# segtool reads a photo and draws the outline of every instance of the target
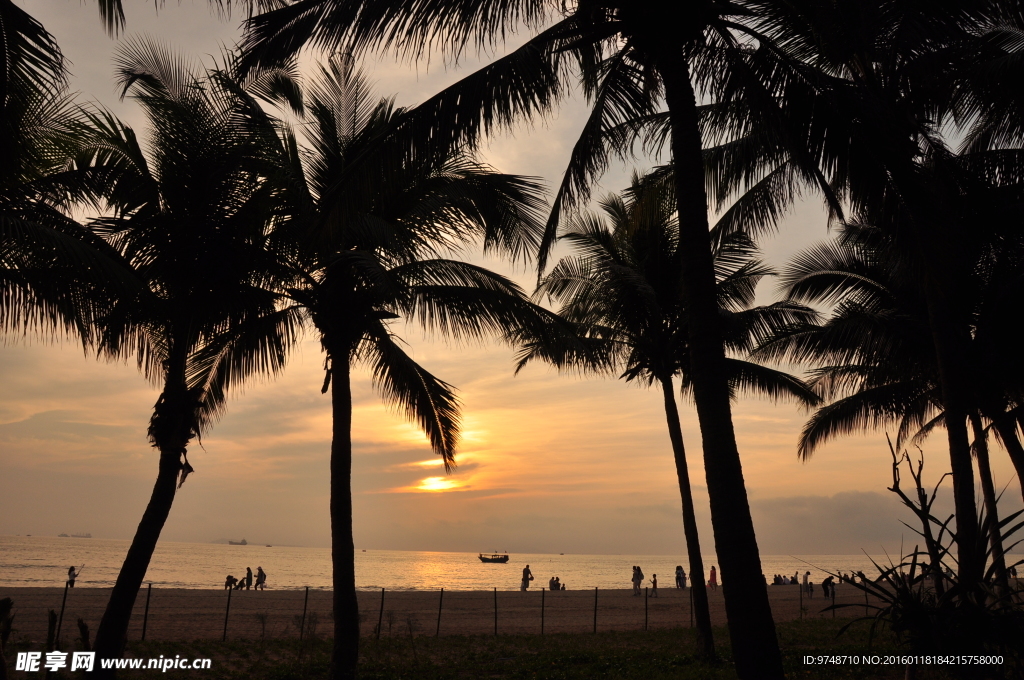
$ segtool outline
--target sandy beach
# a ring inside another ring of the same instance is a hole
[[[389,591],[384,594],[382,629],[385,635],[434,634],[438,629],[438,610],[441,605],[440,635],[494,634],[495,623],[495,592],[480,591],[445,591],[440,603],[440,591]],[[152,589],[146,623],[146,640],[220,639],[224,632],[228,593],[222,590]],[[298,637],[305,596],[304,590],[233,591],[226,623],[228,639],[246,639]],[[48,609],[60,612],[63,588],[0,588],[0,597],[11,597],[14,602],[16,639],[45,641]],[[591,591],[545,592],[543,596],[544,633],[593,631],[595,593]],[[538,588],[527,592],[497,591],[497,625],[499,634],[541,633],[542,593]],[[645,621],[645,598],[634,597],[629,589],[599,591],[597,595],[597,630],[643,630]],[[60,635],[65,642],[78,638],[77,619],[83,618],[94,635],[110,592],[100,588],[69,589]],[[646,599],[648,626],[653,629],[690,626],[690,590],[662,589],[659,597]],[[319,635],[329,634],[331,624],[331,592],[324,590],[310,590],[305,629]],[[792,620],[800,617],[800,593],[797,587],[775,586],[767,588],[776,621]],[[373,635],[381,612],[381,592],[359,592],[363,635]],[[137,640],[142,636],[147,590],[140,591],[129,630],[129,639]],[[709,592],[712,620],[715,625],[726,624],[722,588]],[[832,612],[820,613],[827,604],[818,588],[813,599],[804,599],[805,617],[833,616]],[[864,604],[864,595],[850,585],[838,586],[836,603]],[[836,611],[838,617],[864,615],[864,607],[852,607]]]

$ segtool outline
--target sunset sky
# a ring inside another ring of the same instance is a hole
[[[536,364],[513,377],[513,351],[494,342],[457,346],[426,337],[416,327],[399,328],[411,354],[436,375],[458,387],[464,408],[464,435],[456,472],[448,477],[417,429],[381,405],[364,370],[354,375],[355,531],[357,548],[530,552],[678,554],[683,551],[678,489],[659,394],[609,379],[579,379]],[[158,392],[131,365],[100,363],[70,341],[6,338],[0,349],[0,534],[90,532],[97,537],[130,538],[152,488],[158,455],[146,442],[146,425]],[[226,415],[189,454],[196,471],[180,491],[162,537],[168,540],[204,542],[224,538],[288,545],[328,546],[329,399],[320,393],[324,364],[316,338],[309,334],[280,377],[251,385],[232,399]],[[898,548],[901,536],[913,540],[887,487],[892,478],[883,433],[846,438],[825,447],[807,464],[796,459],[796,439],[807,414],[793,406],[748,399],[736,403],[735,421],[759,542],[765,554],[849,553]],[[104,34],[94,1],[18,0],[54,34],[72,63],[73,88],[140,128],[144,123],[132,102],[119,102],[113,86],[111,56],[116,43]],[[484,160],[504,171],[541,176],[552,186],[557,180],[583,120],[584,103],[575,99],[542,125],[518,129],[489,143]],[[169,3],[157,13],[150,1],[126,0],[127,35],[148,34],[207,61],[237,39],[237,18],[224,22],[211,15],[205,2]],[[413,105],[463,74],[436,61],[428,67],[383,60],[365,66],[380,95],[396,95],[399,105]],[[767,259],[778,266],[799,249],[828,236],[824,217],[813,197],[794,211],[778,236],[761,243]],[[698,429],[692,405],[683,403],[683,425],[706,554],[713,553]],[[1008,485],[1006,511],[1019,508],[1020,492],[1004,452],[994,454],[996,484]],[[927,476],[934,481],[949,468],[941,431],[926,443]],[[623,187],[632,166],[618,166],[604,178],[602,192]],[[532,288],[533,272],[477,257]],[[775,283],[767,280],[759,296],[771,300]]]

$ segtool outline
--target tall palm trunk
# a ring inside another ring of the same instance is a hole
[[[1001,440],[1010,457],[1016,473],[1022,496],[1024,500],[1024,447],[1017,435],[1015,422],[1012,416],[1003,413],[995,422],[995,426]]]
[[[957,335],[946,298],[935,281],[925,284],[926,305],[928,309],[929,323],[936,355],[953,482],[958,558],[960,582],[970,588],[981,583],[985,564],[979,562],[975,548],[980,537],[975,504],[974,479],[969,437],[966,422],[968,418],[967,397],[967,383],[961,358],[965,353],[958,350],[956,339]]]
[[[160,450],[158,475],[151,497],[121,568],[96,634],[94,649],[100,659],[117,658],[122,655],[130,619],[137,595],[144,579],[161,532],[171,509],[176,492],[177,479],[182,467],[182,458],[190,437],[193,405],[190,400],[185,382],[185,351],[174,351],[170,361],[164,389],[154,409],[150,431]],[[114,678],[115,671],[97,666],[97,678]]]
[[[696,622],[698,654],[706,660],[713,660],[716,656],[708,602],[707,590],[704,585],[704,569],[701,552],[683,440],[678,411],[671,378],[661,380],[663,390],[666,416],[675,462],[682,504],[683,523],[688,555],[691,581],[691,595]]]
[[[360,635],[358,605],[355,587],[352,495],[351,487],[352,451],[351,429],[352,409],[350,354],[347,347],[338,352],[331,352],[332,405],[333,422],[330,470],[331,478],[330,509],[332,545],[334,636],[330,676],[332,680],[350,680],[356,678]]]
[[[922,177],[919,166],[913,160],[903,164],[893,162],[886,167],[892,182],[912,216],[906,254],[919,259],[923,281],[922,290],[927,312],[929,331],[934,349],[952,473],[960,583],[971,588],[981,583],[985,564],[977,559],[979,529],[975,501],[973,466],[968,428],[970,381],[964,359],[969,341],[953,308],[957,283],[951,281],[949,272],[963,272],[963,263],[958,261],[959,253],[947,245],[954,242],[954,225],[949,224],[948,215],[953,212],[937,178],[933,174]]]
[[[995,488],[990,466],[987,435],[983,427],[981,419],[977,412],[971,412],[970,419],[974,436],[974,450],[976,454],[979,474],[989,527],[989,537],[996,584],[1001,589],[1003,594],[1008,592],[1009,586],[1005,560],[1005,555],[999,523],[999,516]]]
[[[763,574],[733,426],[723,343],[719,325],[719,311],[709,231],[702,150],[695,96],[690,80],[689,67],[680,49],[671,47],[658,53],[659,69],[664,84],[672,135],[671,144],[677,195],[680,242],[678,252],[687,310],[693,390],[701,431],[716,550],[720,563],[728,622],[738,677],[745,679],[772,680],[785,676]]]

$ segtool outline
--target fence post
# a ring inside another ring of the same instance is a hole
[[[836,618],[835,602],[836,596],[836,591],[834,581],[830,586],[832,605],[832,610],[833,618]]]
[[[226,636],[228,625],[228,620],[230,609],[230,605],[232,594],[233,588],[228,590],[228,596],[225,615],[224,625],[222,637],[222,642],[226,640]]]
[[[647,631],[648,629],[648,589],[646,586],[644,590],[645,614],[645,625],[644,630]]]
[[[147,589],[147,595],[145,607],[144,612],[144,617],[141,637],[141,641],[145,641],[148,623],[148,612],[150,604],[151,590],[152,585],[153,584],[149,583]]]
[[[60,646],[60,641],[59,641],[62,622],[65,610],[67,595],[69,587],[69,582],[66,582],[62,602],[61,609],[54,638],[55,642],[55,645]]]
[[[384,607],[385,588],[382,587],[381,594],[381,602],[380,606],[378,623],[376,635],[376,639],[379,640],[381,632]]]
[[[869,611],[868,591],[864,589],[865,607],[865,616],[866,618],[869,614],[868,609]]]
[[[803,617],[803,584],[798,585],[800,592],[799,602],[800,612],[800,618],[802,621]]]
[[[597,623],[598,601],[598,587],[595,587],[594,608],[593,627],[593,631],[596,635],[597,631]]]
[[[689,596],[690,602],[690,627],[693,628],[694,626],[694,620],[693,597],[693,587],[691,583]]]
[[[494,589],[494,635],[497,636],[498,634],[498,604],[496,586]]]
[[[545,599],[546,589],[542,587],[541,591],[542,595],[541,612],[541,635],[544,635],[545,613]]]
[[[438,613],[437,622],[437,626],[436,630],[435,637],[439,637],[439,633],[441,620],[443,601],[444,589],[442,586],[440,593]]]
[[[305,586],[305,592],[304,605],[303,612],[300,624],[300,636],[299,640],[302,641],[304,637],[304,624],[306,619],[308,607],[308,601],[309,587]]]

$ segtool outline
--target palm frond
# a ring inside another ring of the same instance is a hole
[[[417,423],[427,436],[434,451],[443,458],[446,470],[450,473],[455,464],[455,455],[460,436],[460,406],[453,386],[435,377],[412,359],[396,344],[384,326],[377,324],[367,329],[368,342],[361,347],[360,357],[371,365],[374,382],[386,403],[404,412],[409,419]]]

